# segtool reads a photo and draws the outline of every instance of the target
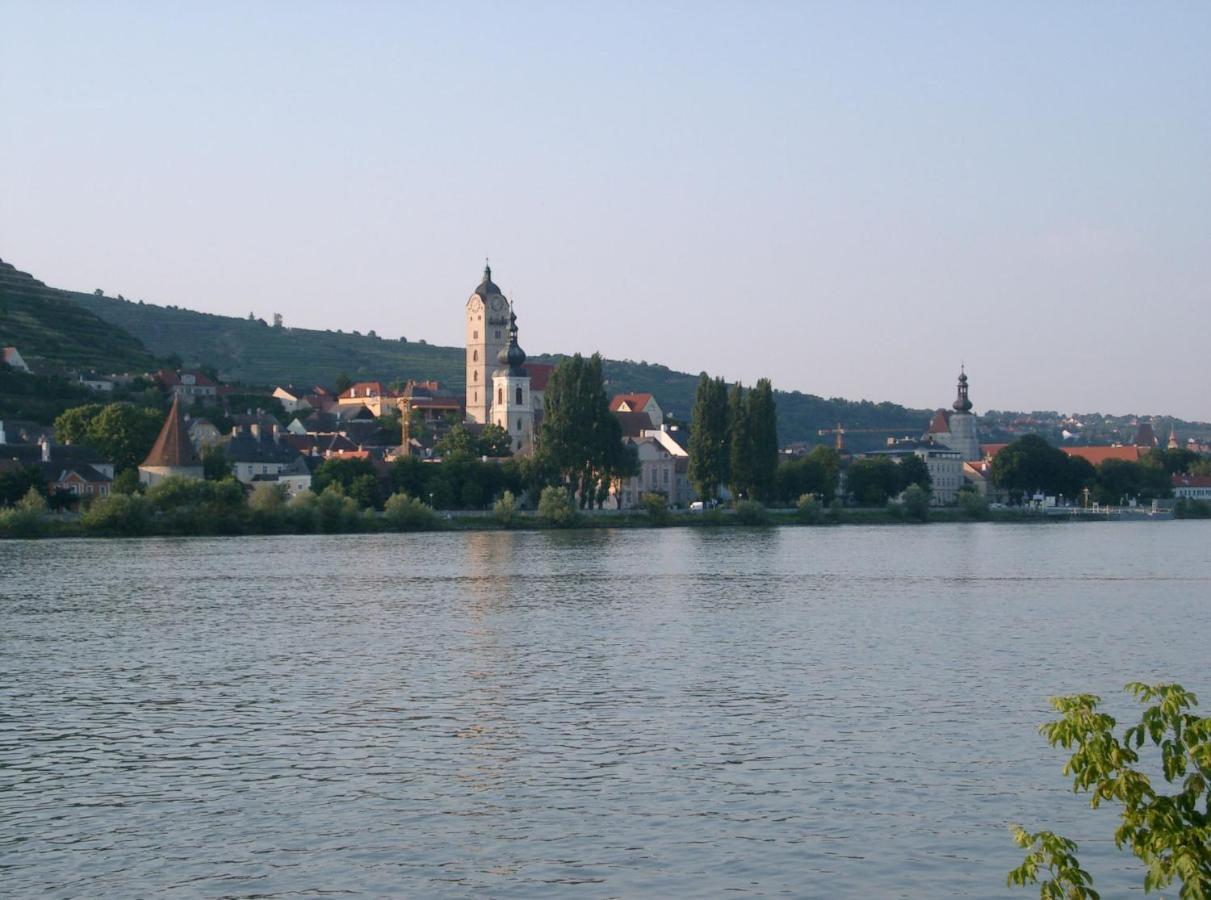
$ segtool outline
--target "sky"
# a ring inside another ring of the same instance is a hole
[[[748,382],[766,376],[780,389],[933,408],[951,401],[960,364],[966,364],[976,408],[1156,414],[1211,421],[1207,382],[1211,311],[1211,3],[734,2],[548,3],[57,3],[0,1],[0,257],[52,285],[238,316],[283,314],[286,325],[364,331],[461,345],[464,307],[490,257],[495,281],[516,304],[522,346],[530,352],[595,352]]]

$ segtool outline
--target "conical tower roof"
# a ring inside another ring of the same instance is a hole
[[[154,445],[149,454],[142,464],[143,467],[196,467],[202,465],[189,436],[188,429],[179,408],[179,398],[174,398],[173,404]]]

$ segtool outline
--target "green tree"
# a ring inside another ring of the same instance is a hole
[[[514,494],[506,489],[497,500],[493,507],[493,514],[498,523],[505,528],[511,527],[515,521],[516,511],[516,500]]]
[[[932,478],[926,461],[919,456],[914,455],[903,458],[899,463],[898,468],[900,490],[904,490],[912,485],[916,485],[926,492],[932,491]]]
[[[852,460],[845,474],[845,489],[857,504],[865,506],[882,506],[891,497],[901,492],[898,465],[885,455]]]
[[[513,455],[511,442],[508,432],[501,426],[491,423],[484,426],[479,436],[480,455],[496,458],[510,457]]]
[[[1084,694],[1050,698],[1062,718],[1039,727],[1051,745],[1073,751],[1063,771],[1073,779],[1074,792],[1088,792],[1094,810],[1105,800],[1120,806],[1119,825],[1114,836],[1118,848],[1128,847],[1146,868],[1143,883],[1145,892],[1170,886],[1175,879],[1181,883],[1180,898],[1211,897],[1211,719],[1191,713],[1198,699],[1179,685],[1130,683],[1127,688],[1145,708],[1138,723],[1116,736],[1117,720],[1100,710],[1100,697]],[[1088,873],[1079,867],[1075,843],[1046,831],[1030,833],[1018,827],[1013,834],[1017,843],[1029,851],[1023,863],[1008,874],[1009,885],[1040,884],[1040,898],[1098,898]],[[1139,750],[1147,743],[1159,751],[1159,761],[1146,767],[1162,774],[1166,783],[1178,789],[1172,793],[1161,792],[1141,767]]]
[[[662,494],[651,492],[645,492],[641,499],[641,504],[653,524],[659,526],[667,525],[669,521],[669,513],[666,499]]]
[[[919,484],[914,482],[903,491],[903,503],[904,513],[907,518],[922,522],[927,520],[929,511],[930,499],[930,493]]]
[[[538,506],[538,514],[541,519],[550,524],[560,527],[569,527],[575,524],[578,518],[576,510],[567,491],[559,486],[547,486],[542,491]]]
[[[228,460],[222,447],[216,445],[206,447],[201,454],[204,478],[209,481],[217,481],[232,477],[232,465]]]
[[[364,508],[381,506],[382,499],[377,472],[370,460],[355,458],[332,458],[325,461],[318,466],[312,477],[312,491],[321,496],[329,486],[336,485],[340,490],[342,495],[352,500],[359,506]]]
[[[578,354],[561,360],[552,373],[544,393],[544,416],[536,452],[540,467],[553,472],[567,490],[579,494],[581,506],[585,507],[595,502],[600,506],[616,473],[629,463],[623,447],[621,425],[610,411],[603,378],[601,357],[597,353],[587,360]]]
[[[338,396],[348,390],[353,385],[353,381],[346,372],[342,371],[337,377],[334,386],[335,392]]]
[[[431,529],[437,527],[437,519],[432,508],[417,499],[406,494],[396,493],[389,497],[385,505],[383,519],[395,529],[406,531]]]
[[[729,481],[728,414],[728,399],[726,385],[721,378],[712,378],[704,372],[700,375],[695,398],[688,449],[689,459],[689,479],[699,497],[709,500],[717,496],[718,488]]]
[[[1191,450],[1180,448],[1154,448],[1146,455],[1144,460],[1145,464],[1164,470],[1166,474],[1170,475],[1188,472],[1191,466],[1200,460],[1200,456]]]
[[[104,405],[91,404],[67,410],[54,421],[57,440],[89,445],[114,464],[116,473],[135,468],[146,458],[163,424],[163,414],[159,411],[125,402],[117,402]]]
[[[1164,468],[1126,460],[1107,460],[1097,467],[1094,493],[1098,502],[1105,504],[1117,504],[1127,499],[1145,501],[1173,496],[1170,476]]]
[[[39,491],[45,495],[47,491],[46,484],[41,472],[37,467],[27,466],[0,472],[0,504],[5,505],[15,504],[27,495],[28,491],[32,489]]]
[[[769,379],[761,378],[749,393],[746,406],[748,418],[748,437],[750,449],[749,472],[753,497],[764,502],[770,501],[775,495],[779,460],[777,414],[772,385]]]
[[[728,418],[729,486],[735,500],[750,497],[754,487],[753,468],[754,458],[749,411],[748,396],[740,384],[736,383],[730,392],[728,398]]]

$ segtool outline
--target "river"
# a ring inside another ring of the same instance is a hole
[[[1115,714],[1133,712],[1121,689],[1128,680],[1175,680],[1202,694],[1210,690],[1211,522],[643,530],[198,539],[0,542],[0,894],[91,897],[174,896],[623,896],[1032,897],[1005,887],[1006,871],[1020,861],[1009,822],[1071,835],[1105,897],[1141,890],[1142,874],[1129,854],[1113,849],[1114,812],[1091,813],[1059,773],[1065,757],[1037,735],[1052,693],[1099,692]]]

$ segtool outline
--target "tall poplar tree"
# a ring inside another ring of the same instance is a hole
[[[729,462],[728,450],[729,440],[727,388],[721,378],[712,378],[703,372],[698,384],[692,416],[689,446],[689,477],[698,495],[705,499],[714,499],[720,486],[728,482]]]
[[[746,408],[748,419],[748,436],[750,448],[749,472],[752,496],[766,503],[774,497],[779,462],[776,406],[771,383],[768,378],[761,378],[748,394]]]
[[[728,398],[729,456],[729,486],[735,499],[751,497],[753,489],[752,455],[753,447],[748,395],[738,381],[733,387]]]

